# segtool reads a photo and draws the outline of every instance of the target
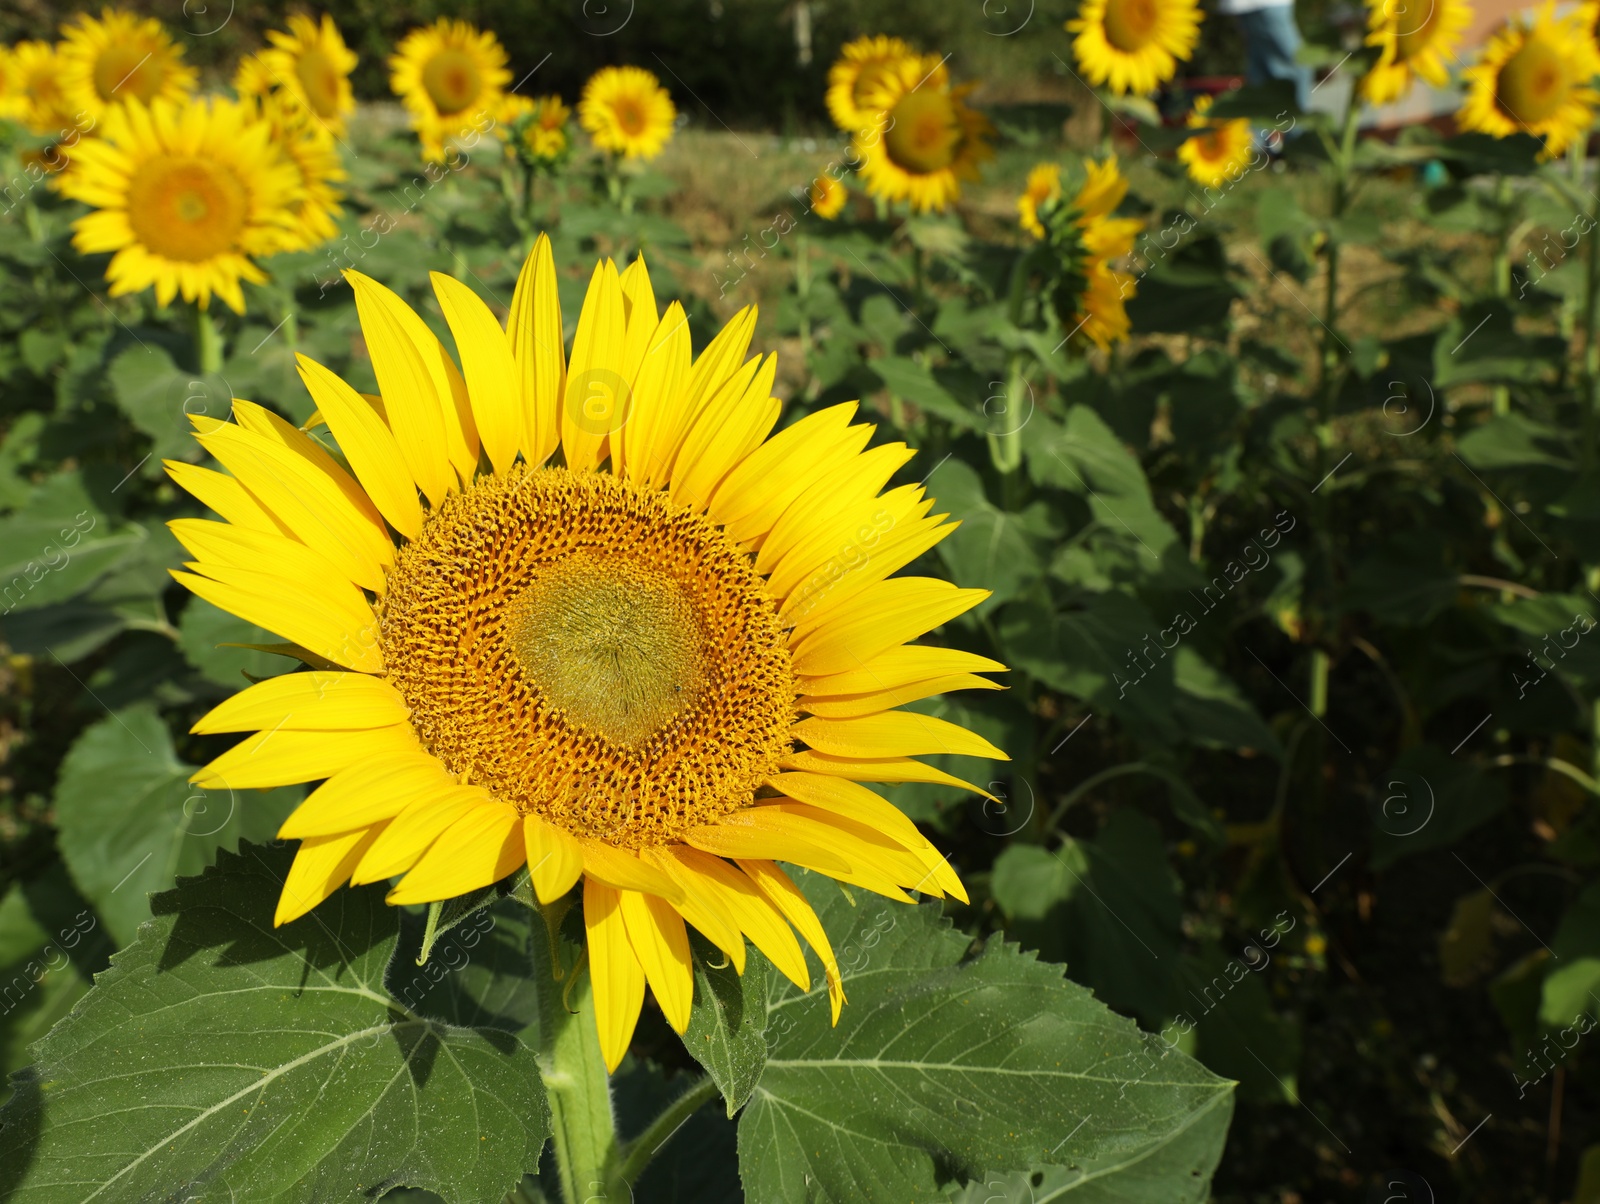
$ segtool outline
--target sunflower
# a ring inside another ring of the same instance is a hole
[[[1367,45],[1380,48],[1379,58],[1361,81],[1361,96],[1371,104],[1384,104],[1404,98],[1416,77],[1438,88],[1448,84],[1449,64],[1455,61],[1455,47],[1472,18],[1471,6],[1463,0],[1367,0],[1369,11]]]
[[[11,46],[8,63],[11,78],[10,87],[15,97],[13,112],[32,133],[57,136],[76,126],[74,110],[70,108],[61,84],[61,68],[56,48],[44,41],[24,41]]]
[[[603,67],[586,82],[577,108],[580,125],[589,132],[596,147],[624,158],[648,160],[658,155],[672,136],[677,112],[669,95],[652,73],[640,67]]]
[[[355,109],[349,78],[359,59],[347,46],[330,16],[323,14],[319,23],[299,13],[288,17],[289,32],[270,30],[267,35],[272,47],[242,60],[236,74],[234,88],[243,96],[277,95],[308,112],[338,137],[344,136],[346,116]]]
[[[876,87],[884,70],[904,60],[921,57],[908,43],[897,37],[860,37],[842,47],[840,57],[829,70],[826,104],[833,119],[840,129],[853,133],[875,127],[879,111],[871,107],[867,99]]]
[[[261,117],[271,129],[274,146],[295,166],[299,186],[297,199],[288,206],[293,218],[294,231],[282,250],[311,250],[335,236],[344,193],[336,186],[347,178],[332,130],[315,113],[281,91],[257,100]]]
[[[182,63],[183,47],[175,45],[157,20],[106,7],[98,19],[83,13],[62,27],[62,40],[58,47],[62,91],[70,109],[98,122],[108,106],[131,99],[148,105],[158,99],[181,102],[195,91],[196,71]]]
[[[848,191],[841,181],[824,172],[813,181],[808,194],[812,210],[817,216],[827,220],[832,220],[840,214],[848,201]]]
[[[944,64],[935,56],[919,56],[884,67],[866,100],[882,117],[876,126],[856,131],[854,145],[860,173],[868,192],[889,201],[908,201],[917,212],[946,209],[960,194],[960,181],[978,179],[978,164],[993,155],[988,141],[994,130],[986,117],[966,105],[964,98],[975,85],[951,88]]]
[[[1196,0],[1083,0],[1078,17],[1066,23],[1065,29],[1076,34],[1073,44],[1075,57],[1090,85],[1107,85],[1115,94],[1147,94],[1175,74],[1177,61],[1189,59],[1198,41],[1202,13]]]
[[[20,81],[11,50],[0,44],[0,120],[11,119],[21,120],[28,107],[27,98],[20,85]]]
[[[1595,105],[1600,97],[1589,83],[1600,70],[1600,56],[1581,8],[1557,19],[1550,1],[1532,18],[1509,19],[1490,39],[1477,63],[1462,73],[1468,94],[1456,116],[1458,128],[1503,137],[1522,132],[1545,139],[1542,159],[1554,158],[1591,127]]]
[[[505,50],[492,32],[481,31],[466,22],[441,17],[434,25],[411,30],[390,59],[391,87],[411,114],[427,159],[436,161],[445,158],[444,142],[472,131],[497,111],[504,89],[511,79]]]
[[[81,141],[59,186],[63,194],[86,203],[96,210],[74,222],[74,246],[84,253],[115,252],[106,272],[112,296],[155,287],[159,304],[167,304],[179,293],[205,309],[213,292],[239,313],[244,308],[240,282],[266,280],[253,260],[289,246],[295,235],[294,204],[302,198],[296,168],[273,143],[273,130],[244,103],[209,97],[180,106],[161,99],[148,106],[131,101],[107,109],[97,139]]]
[[[1055,253],[1057,264],[1056,282],[1050,291],[1053,306],[1072,337],[1080,334],[1104,351],[1112,342],[1126,338],[1130,327],[1123,303],[1134,294],[1134,278],[1109,266],[1112,261],[1131,253],[1143,220],[1111,217],[1129,187],[1113,157],[1100,162],[1086,161],[1084,182],[1070,200],[1065,200],[1057,164],[1038,164],[1029,175],[1027,190],[1018,202],[1020,225],[1046,242]]]
[[[1216,188],[1229,179],[1237,180],[1255,158],[1254,134],[1249,119],[1209,119],[1206,115],[1213,103],[1211,96],[1201,96],[1196,99],[1186,124],[1197,132],[1186,139],[1177,150],[1177,157],[1187,168],[1190,179],[1206,188]]]
[[[676,302],[660,315],[643,262],[596,265],[567,355],[551,244],[541,235],[515,288],[507,329],[466,285],[435,272],[433,282],[461,368],[417,313],[381,284],[349,271],[382,405],[303,355],[300,374],[349,467],[269,410],[237,400],[231,423],[199,418],[196,437],[228,473],[168,461],[168,472],[225,521],[182,519],[170,525],[195,560],[174,576],[203,599],[293,641],[320,667],[252,684],[198,721],[196,733],[253,733],[193,775],[204,787],[253,788],[322,780],[279,832],[301,843],[274,916],[279,925],[305,914],[343,884],[392,880],[391,904],[450,900],[528,867],[536,898],[554,904],[582,880],[582,903],[601,1052],[614,1070],[628,1047],[648,983],[675,1030],[686,1030],[694,985],[686,921],[744,969],[746,937],[804,990],[811,982],[795,931],[819,954],[836,1021],[844,988],[826,932],[778,859],[905,902],[907,889],[966,897],[950,865],[899,811],[862,782],[959,781],[914,758],[927,753],[1005,756],[958,725],[895,707],[954,688],[998,688],[976,674],[1004,667],[973,653],[905,643],[977,605],[988,593],[926,578],[889,577],[953,530],[917,483],[879,492],[913,453],[898,442],[864,450],[874,428],[853,423],[854,402],[813,413],[776,434],[775,357],[745,359],[756,317],[747,307],[692,360],[687,317]]]
[[[1023,193],[1018,200],[1019,225],[1040,240],[1046,236],[1046,229],[1039,219],[1039,210],[1048,203],[1059,200],[1061,194],[1060,167],[1053,163],[1040,163],[1030,170]]]
[[[573,111],[556,95],[548,95],[532,99],[513,94],[506,98],[508,103],[502,111],[501,123],[509,132],[507,151],[531,167],[549,169],[559,166],[570,154],[572,141],[568,126]]]

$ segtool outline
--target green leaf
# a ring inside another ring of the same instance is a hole
[[[1563,915],[1552,942],[1553,966],[1544,977],[1538,1019],[1548,1027],[1571,1025],[1584,1013],[1600,1018],[1600,883],[1591,882]]]
[[[1454,759],[1433,745],[1422,745],[1403,752],[1386,775],[1375,784],[1382,793],[1373,810],[1370,867],[1382,871],[1408,855],[1445,846],[1490,819],[1507,805],[1509,797],[1503,772],[1485,772],[1471,764]]]
[[[68,472],[54,475],[35,487],[25,507],[0,521],[0,612],[7,615],[61,602],[84,590],[117,565],[147,537],[142,527],[116,527],[90,498],[78,473]]]
[[[939,382],[928,367],[907,357],[887,355],[869,361],[867,366],[878,377],[889,392],[963,429],[982,430],[988,425],[983,412],[986,397],[972,398],[964,402],[949,393]]]
[[[178,875],[199,873],[219,848],[234,848],[241,836],[268,841],[303,795],[303,788],[287,787],[269,791],[204,790],[187,783],[195,768],[177,759],[166,726],[151,704],[141,703],[103,719],[80,735],[63,762],[55,796],[60,848],[75,882],[95,907],[120,945],[130,942],[141,922],[151,917],[147,894],[172,887]]]
[[[1508,301],[1491,298],[1465,307],[1440,329],[1433,352],[1433,388],[1442,390],[1469,383],[1532,384],[1548,379],[1567,351],[1565,342],[1556,336],[1532,336],[1518,331]],[[1505,414],[1472,434],[1496,427],[1503,431],[1523,424]],[[1478,445],[1492,456],[1492,436],[1479,436]],[[1479,464],[1467,451],[1470,436],[1462,441],[1462,454],[1470,463]]]
[[[958,586],[991,589],[992,595],[981,607],[985,612],[1028,590],[1043,574],[1043,559],[1056,533],[1047,504],[1038,501],[1019,513],[1003,510],[988,501],[980,475],[967,462],[951,458],[930,474],[931,488],[937,497],[936,512],[948,511],[951,519],[962,524],[938,545],[938,554]]]
[[[111,948],[98,930],[98,920],[68,883],[58,861],[45,875],[27,884],[14,883],[0,902],[0,1073],[8,1074],[28,1064],[28,1048],[66,1014],[90,987],[90,973],[103,967]],[[0,1100],[10,1094],[0,1086]]]
[[[1381,621],[1411,628],[1425,624],[1453,601],[1460,590],[1459,573],[1444,565],[1442,542],[1426,531],[1409,531],[1392,537],[1368,553],[1351,573],[1345,587],[1342,602],[1344,609],[1364,611]]]
[[[1207,661],[1188,644],[1178,647],[1174,657],[1175,684],[1178,692],[1175,713],[1189,740],[1205,747],[1232,749],[1256,749],[1278,757],[1283,753],[1278,739],[1234,681]]]
[[[395,946],[399,913],[383,904],[384,886],[342,889],[312,915],[275,930],[271,915],[292,855],[288,848],[249,847],[154,901],[156,917],[75,1009],[37,1048],[37,1068],[15,1081],[18,1096],[0,1112],[0,1193],[39,1202],[82,1201],[92,1185],[100,1198],[312,1201],[372,1198],[399,1184],[428,1188],[454,1200],[497,1200],[535,1163],[550,1126],[534,1053],[507,1032],[459,1028],[406,1011],[383,992],[383,971]]]
[[[683,1038],[685,1048],[704,1067],[723,1096],[729,1118],[744,1105],[760,1079],[767,1055],[766,1024],[767,962],[753,948],[748,952],[745,973],[740,975],[725,955],[691,932],[694,976],[694,994],[690,1022]]]
[[[130,346],[114,358],[106,370],[118,405],[138,429],[152,439],[151,462],[169,458],[200,460],[203,451],[193,436],[190,415],[226,420],[231,412],[234,389],[221,375],[202,375],[180,369],[163,347],[149,346]]]
[[[856,1202],[938,1199],[947,1178],[974,1179],[1048,1163],[1081,1167],[1119,1159],[1131,1164],[1211,1114],[1231,1111],[1231,1086],[1161,1040],[1111,1013],[1053,967],[996,940],[968,959],[969,938],[952,930],[932,902],[913,908],[862,893],[847,899],[835,884],[807,875],[803,884],[839,954],[849,1002],[833,1028],[822,983],[803,993],[773,975],[769,1000],[769,1031],[774,1037],[766,1071],[739,1124],[739,1165],[748,1199]],[[1185,1167],[1166,1184],[1167,1199],[1190,1199],[1215,1159]],[[1220,1153],[1221,1126],[1211,1132]]]

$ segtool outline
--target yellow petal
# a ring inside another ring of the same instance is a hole
[[[233,570],[228,582],[189,573],[171,571],[171,576],[191,591],[221,609],[276,634],[332,662],[360,672],[377,673],[385,668],[376,639],[376,620],[368,605],[365,619],[344,614],[344,608],[314,603],[302,597],[298,604],[293,600],[299,584],[288,579]]]
[[[512,467],[523,438],[522,393],[509,339],[487,305],[466,285],[437,271],[430,274],[443,314],[454,336],[482,444],[496,473],[505,473]]]
[[[798,772],[775,774],[766,783],[784,796],[815,807],[864,822],[889,834],[908,848],[927,842],[913,822],[893,804],[857,781],[821,774]]]
[[[192,733],[203,734],[269,729],[296,730],[335,730],[372,728],[404,723],[410,713],[399,691],[381,679],[369,675],[312,671],[290,673],[260,681],[217,705],[190,728]]]
[[[624,450],[613,468],[627,480],[639,485],[662,484],[667,480],[680,433],[676,425],[677,399],[691,369],[692,350],[687,317],[680,303],[672,302],[658,325],[632,385],[629,418],[614,435]]]
[[[808,718],[794,725],[792,734],[815,750],[832,755],[861,759],[870,758],[946,754],[1010,760],[1007,754],[979,735],[944,719],[912,712],[896,710],[848,719]]]
[[[781,514],[763,542],[756,563],[758,572],[769,573],[798,543],[819,536],[838,537],[843,515],[876,496],[888,480],[916,454],[903,443],[893,442],[874,447],[815,479]]]
[[[827,675],[804,677],[800,682],[802,694],[809,698],[859,695],[897,689],[903,686],[949,675],[1007,671],[1007,666],[995,660],[962,650],[920,645],[901,645],[887,649],[858,668]]]
[[[708,402],[686,436],[674,466],[671,494],[673,501],[703,510],[717,487],[734,466],[759,447],[777,421],[781,406],[771,395],[776,371],[776,355],[770,354],[763,360],[754,359],[732,375]]]
[[[231,524],[242,528],[277,534],[291,534],[288,526],[277,519],[236,479],[224,473],[177,461],[165,460],[162,464],[173,481]]]
[[[858,781],[882,783],[917,782],[948,785],[996,799],[990,792],[922,762],[909,758],[858,759],[837,757],[808,750],[797,750],[784,757],[781,763],[786,769],[843,777]]]
[[[309,794],[276,833],[281,840],[334,835],[392,819],[417,799],[435,796],[452,788],[455,782],[432,754],[420,751],[399,754],[386,753],[383,757],[357,763],[334,774]]]
[[[778,801],[757,805],[750,810],[762,813],[766,822],[780,827],[796,838],[835,849],[848,860],[851,868],[848,873],[833,872],[829,875],[902,902],[912,902],[900,888],[904,885],[937,893],[934,877],[921,861],[888,835],[835,814],[796,803]]]
[[[614,887],[656,894],[674,901],[682,900],[683,890],[674,880],[653,864],[645,862],[631,850],[618,848],[599,840],[577,838],[583,857],[585,874],[596,877]]]
[[[275,927],[291,922],[309,912],[348,880],[353,868],[382,832],[383,824],[371,828],[330,836],[310,838],[302,842],[285,880],[273,921]]]
[[[345,470],[324,447],[306,433],[275,413],[255,403],[241,399],[233,399],[233,415],[240,427],[269,439],[313,464],[331,479],[342,479],[348,482],[349,477]],[[365,491],[357,487],[346,491],[353,496],[364,499]]]
[[[541,903],[551,903],[565,895],[577,881],[584,869],[582,848],[568,832],[529,813],[524,818],[524,837],[527,861],[536,896]]]
[[[776,968],[804,991],[810,988],[810,974],[798,942],[786,921],[744,873],[718,858],[681,845],[669,846],[668,852],[679,864],[678,872],[690,894],[712,898],[723,913],[729,916]]]
[[[799,673],[811,675],[840,672],[857,667],[888,648],[927,633],[981,603],[991,591],[958,588],[948,582],[925,578],[891,578],[870,588],[846,615],[803,638],[794,650],[794,666]]]
[[[360,487],[342,469],[336,478],[282,445],[233,424],[224,424],[210,433],[197,436],[202,445],[224,464],[262,505],[286,525],[298,540],[324,556],[349,580],[366,589],[381,593],[385,586],[384,569],[393,563],[394,549],[380,515]]]
[[[716,898],[704,891],[695,892],[693,879],[681,872],[682,864],[662,848],[641,849],[640,855],[674,878],[684,889],[684,898],[673,904],[685,921],[696,928],[729,957],[738,972],[742,974],[746,963],[746,952],[744,938],[737,924],[721,909]]]
[[[566,374],[562,324],[553,255],[548,236],[542,232],[521,270],[515,288],[507,328],[521,390],[520,410],[523,424],[522,451],[530,465],[542,465],[560,444],[560,419]]]
[[[895,689],[871,693],[816,699],[802,697],[799,704],[802,710],[821,717],[839,719],[873,714],[927,697],[968,689],[999,690],[1006,687],[990,679],[969,674],[954,674],[906,684]]]
[[[874,571],[887,561],[897,530],[920,521],[932,505],[919,484],[900,487],[882,496],[862,496],[847,504],[831,509],[828,517],[792,539],[788,550],[772,564],[767,584],[772,595],[793,603],[785,617],[787,624],[814,620],[816,610],[830,608],[839,589],[848,591],[857,579],[871,585],[888,573]]]
[[[456,897],[499,881],[525,863],[526,853],[518,812],[504,802],[488,801],[474,807],[440,834],[386,899],[393,905],[432,902]]]
[[[365,597],[331,561],[290,536],[202,519],[175,519],[167,523],[174,536],[202,563],[209,566],[228,566],[288,579],[296,584],[295,594],[305,588],[328,606],[367,605]]]
[[[408,472],[435,508],[441,505],[456,480],[446,449],[444,406],[453,402],[442,392],[413,338],[401,310],[415,318],[405,303],[388,289],[360,273],[347,271],[355,296],[360,324],[391,427]]]
[[[353,731],[266,731],[252,735],[190,776],[193,783],[203,787],[266,788],[319,780],[373,757],[408,753],[417,750],[417,737],[408,724]]]
[[[599,1042],[608,1071],[614,1071],[627,1053],[643,1002],[646,977],[629,940],[618,891],[587,875],[584,881],[584,919]]]
[[[787,816],[764,807],[751,807],[725,815],[715,823],[695,826],[685,833],[683,840],[692,847],[721,857],[784,860],[834,875],[850,873],[851,863],[827,844],[819,844],[810,839],[814,832],[810,828],[800,832]]]
[[[872,532],[858,545],[862,550],[856,563],[831,557],[824,569],[807,577],[786,597],[779,615],[800,637],[823,624],[875,584],[908,565],[945,538],[958,524],[942,522],[944,515],[929,518],[913,513],[897,519],[888,518],[886,510],[878,509],[858,529]],[[886,523],[894,524],[886,531],[879,532]],[[919,510],[931,504],[922,502],[915,508]]]
[[[704,349],[693,365],[682,393],[674,407],[672,447],[674,456],[698,418],[702,409],[718,391],[726,380],[744,364],[757,319],[756,306],[746,306],[733,316]]]
[[[683,921],[670,903],[656,895],[625,890],[620,892],[621,909],[629,939],[646,979],[671,1027],[682,1036],[689,1024],[693,993],[693,971],[688,939]]]
[[[619,282],[624,302],[626,330],[619,372],[625,381],[633,383],[660,320],[660,316],[644,257],[641,252],[621,275]]]
[[[577,325],[561,411],[561,442],[568,468],[578,472],[597,468],[608,433],[629,419],[631,389],[619,372],[626,325],[621,287],[614,262],[608,259],[595,266]]]
[[[823,964],[829,991],[832,1022],[837,1023],[845,997],[841,974],[827,934],[810,903],[796,885],[780,868],[770,861],[739,861],[739,865],[767,898],[805,939]]]
[[[875,429],[869,425],[848,426],[858,407],[856,402],[832,406],[802,418],[770,438],[735,467],[717,488],[708,508],[711,517],[728,528],[735,538],[754,546],[762,540],[780,515],[815,479],[857,456]]]
[[[361,884],[387,879],[410,869],[437,838],[458,819],[491,800],[486,790],[469,786],[445,785],[441,789],[414,799],[389,824],[382,836],[368,851],[352,872],[352,881]]]
[[[408,539],[416,539],[421,532],[422,514],[415,481],[408,470],[393,432],[378,412],[339,376],[304,355],[296,356],[300,377],[373,503],[390,525]]]

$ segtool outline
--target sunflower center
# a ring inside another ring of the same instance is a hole
[[[317,49],[308,49],[301,53],[295,63],[295,73],[314,112],[320,117],[329,118],[337,115],[341,75],[334,63],[325,53]]]
[[[1396,59],[1402,62],[1408,62],[1415,59],[1427,50],[1433,41],[1441,6],[1443,0],[1402,0],[1404,6],[1397,16]],[[1409,10],[1417,5],[1425,6],[1425,11],[1418,18]]]
[[[1502,67],[1498,77],[1496,100],[1498,107],[1519,124],[1529,126],[1553,116],[1565,102],[1568,90],[1564,58],[1557,48],[1542,40],[1528,40]]]
[[[127,219],[139,242],[152,252],[167,259],[186,262],[201,262],[235,249],[246,222],[249,196],[244,183],[230,170],[210,160],[193,157],[163,157],[150,160],[136,171],[128,184]]]
[[[1134,53],[1146,46],[1151,40],[1156,28],[1158,14],[1155,0],[1108,0],[1104,21],[1105,37],[1112,47],[1126,53]]]
[[[647,123],[643,107],[639,101],[633,98],[622,98],[613,102],[613,114],[619,128],[626,136],[635,137],[642,133]]]
[[[450,770],[519,808],[579,834],[634,848],[676,840],[689,828],[744,806],[790,748],[797,685],[774,603],[743,550],[706,518],[606,474],[519,468],[453,495],[429,517],[419,538],[399,551],[380,613],[379,640],[390,682],[404,695],[420,738]]]
[[[925,174],[944,170],[953,162],[960,139],[960,131],[950,97],[941,90],[910,92],[896,103],[890,113],[890,123],[885,138],[886,153],[895,164],[908,171]]]
[[[134,98],[144,103],[150,102],[159,91],[163,80],[163,60],[160,50],[140,43],[107,47],[97,56],[93,71],[94,88],[101,100],[108,102]]]
[[[422,71],[422,85],[441,115],[450,116],[461,112],[477,99],[482,86],[478,67],[472,56],[462,50],[442,49],[431,57]]]

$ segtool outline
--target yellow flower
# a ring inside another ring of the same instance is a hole
[[[108,106],[134,99],[147,105],[158,99],[182,103],[196,87],[196,70],[181,63],[183,48],[173,43],[158,21],[107,6],[98,19],[83,13],[62,27],[62,40],[58,46],[61,86],[69,110],[97,122]]]
[[[651,72],[637,67],[603,67],[586,82],[578,106],[579,123],[589,132],[595,147],[628,159],[651,159],[659,154],[673,134],[676,110],[669,95]]]
[[[228,473],[168,461],[173,478],[223,518],[170,524],[195,560],[175,577],[203,599],[270,630],[337,667],[272,677],[240,692],[196,723],[196,733],[254,733],[193,775],[202,787],[255,788],[323,780],[279,831],[301,843],[275,912],[280,925],[302,916],[344,884],[400,880],[387,897],[396,905],[452,899],[527,867],[540,902],[558,901],[580,881],[601,1052],[614,1070],[627,1050],[648,983],[675,1030],[687,1028],[693,988],[687,921],[743,969],[747,938],[804,990],[811,980],[795,932],[814,948],[825,970],[835,1021],[844,997],[837,963],[816,915],[776,862],[785,860],[901,901],[904,888],[966,898],[951,866],[897,809],[861,782],[958,781],[914,758],[928,753],[1005,756],[959,725],[894,708],[954,688],[997,688],[976,674],[1005,668],[973,653],[909,644],[988,596],[929,578],[890,577],[953,530],[918,483],[879,492],[912,453],[896,442],[863,452],[872,427],[852,424],[855,402],[810,414],[776,435],[775,356],[746,358],[756,314],[745,308],[692,360],[687,316],[676,302],[660,315],[642,259],[620,274],[609,259],[595,267],[567,354],[550,242],[541,235],[514,290],[507,327],[469,287],[435,272],[432,279],[461,367],[418,315],[384,285],[348,272],[381,398],[369,398],[303,355],[300,374],[349,467],[266,408],[236,400],[231,423],[198,418],[197,438]],[[873,535],[871,558],[848,555],[861,530]]]
[[[288,206],[293,218],[293,233],[281,249],[288,250],[314,249],[334,236],[344,193],[336,185],[347,178],[333,133],[317,115],[281,91],[257,101],[261,116],[271,128],[273,142],[295,167],[299,186],[297,199]]]
[[[359,59],[346,45],[332,18],[324,13],[319,22],[298,13],[288,18],[289,32],[269,31],[267,35],[272,47],[242,61],[235,76],[235,89],[243,96],[278,95],[309,112],[336,136],[344,135],[346,116],[355,109],[349,78]]]
[[[1381,48],[1378,60],[1361,81],[1361,96],[1371,104],[1385,104],[1405,97],[1416,77],[1438,88],[1447,85],[1450,66],[1456,60],[1455,47],[1472,19],[1472,10],[1466,0],[1367,0],[1369,11],[1367,45]]]
[[[0,46],[0,120],[11,119],[22,120],[29,106],[28,99],[22,87],[12,51],[8,47]]]
[[[1107,85],[1115,94],[1148,94],[1175,74],[1177,61],[1189,59],[1197,43],[1202,15],[1196,0],[1083,0],[1078,16],[1064,27],[1077,35],[1073,42],[1074,55],[1090,85]]]
[[[474,132],[487,132],[511,78],[506,53],[494,34],[462,21],[440,18],[434,25],[411,30],[390,59],[391,87],[410,113],[426,158],[435,161],[445,158],[445,141]]]
[[[988,119],[965,104],[964,98],[974,85],[952,88],[944,65],[936,56],[920,56],[885,66],[865,101],[879,115],[871,127],[857,130],[853,145],[867,192],[890,201],[907,201],[917,212],[943,211],[959,197],[961,181],[978,179],[978,164],[993,155],[987,139],[994,133]]]
[[[1581,9],[1557,19],[1549,0],[1535,17],[1511,19],[1490,39],[1477,63],[1462,73],[1468,95],[1456,116],[1458,128],[1503,137],[1522,132],[1545,139],[1541,158],[1552,159],[1591,127],[1594,106],[1600,98],[1589,82],[1600,70],[1600,56]]]
[[[895,37],[878,36],[859,38],[843,47],[838,61],[830,68],[826,100],[830,114],[839,128],[851,133],[875,127],[878,111],[871,107],[867,99],[875,89],[884,71],[904,60],[921,57],[907,42]]]
[[[1210,119],[1205,116],[1212,104],[1211,96],[1198,97],[1186,122],[1189,127],[1198,131],[1183,142],[1177,150],[1177,158],[1185,164],[1190,179],[1206,188],[1218,187],[1226,180],[1240,178],[1255,157],[1254,136],[1249,119]]]
[[[830,221],[838,216],[848,201],[848,191],[840,181],[825,172],[814,180],[809,191],[809,198],[812,210],[817,216]]]
[[[570,142],[567,126],[572,110],[556,95],[548,95],[533,100],[529,112],[530,120],[520,135],[527,152],[533,159],[541,161],[557,161],[567,152]]]
[[[1040,240],[1046,236],[1045,228],[1039,219],[1039,209],[1048,202],[1060,200],[1061,192],[1059,166],[1053,163],[1040,163],[1030,170],[1024,193],[1018,198],[1019,225]]]
[[[239,313],[244,307],[240,282],[266,280],[254,260],[282,249],[294,238],[294,205],[300,198],[296,168],[272,142],[272,129],[245,104],[214,97],[179,105],[160,99],[148,107],[133,100],[107,109],[96,138],[79,143],[59,190],[96,210],[75,222],[74,246],[84,253],[115,252],[106,273],[112,296],[154,287],[163,306],[179,294],[205,308],[213,292]]]
[[[23,41],[10,48],[9,63],[15,97],[14,112],[32,133],[58,136],[66,130],[91,126],[86,115],[80,126],[75,111],[70,108],[61,84],[61,69],[58,54],[53,46],[43,41]]]

